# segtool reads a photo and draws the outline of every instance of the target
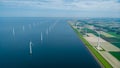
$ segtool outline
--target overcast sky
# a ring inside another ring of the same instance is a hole
[[[120,0],[0,0],[0,16],[3,17],[3,16],[6,17],[119,17],[120,19]]]

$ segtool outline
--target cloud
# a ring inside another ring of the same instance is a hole
[[[0,15],[3,16],[64,16],[62,17],[67,16],[81,16],[86,17],[90,16],[95,17],[120,17],[120,0],[0,0]]]
[[[108,0],[100,1],[101,0],[96,1],[92,0],[94,1],[82,1],[72,3],[75,4],[78,8],[88,10],[109,10],[113,9],[116,10],[114,9],[119,10],[120,8],[119,9],[120,4],[118,3],[115,2],[117,1],[106,1]]]
[[[120,10],[119,5],[120,7],[120,0],[19,0],[21,1],[17,0],[1,0],[0,3],[2,3],[2,5],[6,5],[10,7],[17,7],[15,8],[20,7],[26,7],[24,8],[30,7],[40,9],[38,8],[51,9],[55,9],[70,10],[79,10],[77,11],[82,10],[94,10],[92,11],[97,10],[101,10],[99,11],[106,10],[118,11]]]

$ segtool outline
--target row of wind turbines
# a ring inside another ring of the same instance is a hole
[[[46,35],[50,34],[48,33],[51,32],[52,28],[53,30],[56,25],[58,23],[56,22],[52,24],[47,28],[47,30],[45,31]],[[32,53],[32,49],[33,43],[30,39],[29,44],[29,54],[32,55],[33,51]],[[41,24],[39,23],[32,23],[34,24],[29,24],[29,27],[31,30],[32,26],[36,26]],[[43,32],[40,33],[40,39],[42,43],[43,40]],[[16,32],[15,34],[15,28],[13,26],[12,31],[13,36],[15,36]],[[25,30],[25,26],[23,24],[22,29],[24,32]]]

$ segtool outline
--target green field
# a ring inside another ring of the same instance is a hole
[[[120,48],[120,35],[118,35],[113,32],[106,32],[108,33],[101,34],[101,38],[102,38],[107,41],[119,48]],[[87,28],[87,32],[90,33],[92,33],[97,36],[99,35],[93,30]],[[85,31],[85,28],[82,30]]]
[[[115,36],[106,32],[103,31],[100,33],[106,37],[111,38],[111,37],[115,37]]]
[[[79,37],[81,40],[87,47],[90,51],[98,60],[104,67],[105,68],[112,68],[112,67],[100,54],[90,45],[88,41],[87,41],[83,38],[82,34],[79,33],[77,29],[75,29],[70,25]]]
[[[93,30],[87,28],[85,28],[81,30],[85,31],[87,29],[87,33],[92,33],[97,36],[99,35]]]
[[[120,48],[120,42],[118,43],[111,43],[114,45],[119,48]]]
[[[112,38],[106,38],[102,37],[111,43],[112,44],[118,47],[119,49],[120,47],[120,35],[119,35],[114,32],[107,32],[110,34],[116,37]]]
[[[102,36],[100,37],[107,41],[119,48],[120,48],[120,39],[119,39],[115,37],[105,37],[104,35],[100,35]]]
[[[107,32],[110,34],[117,37],[118,38],[120,38],[120,35],[119,35],[114,32]]]
[[[111,54],[120,61],[120,52],[108,52]]]

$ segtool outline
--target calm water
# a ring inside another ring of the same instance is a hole
[[[33,17],[35,18],[0,18],[0,68],[100,68],[99,64],[96,61],[87,49],[82,43],[79,39],[75,33],[67,23],[67,20],[63,18],[37,18]],[[29,42],[32,41],[32,55],[30,55],[29,50]],[[41,32],[42,34],[42,41],[41,38]]]

